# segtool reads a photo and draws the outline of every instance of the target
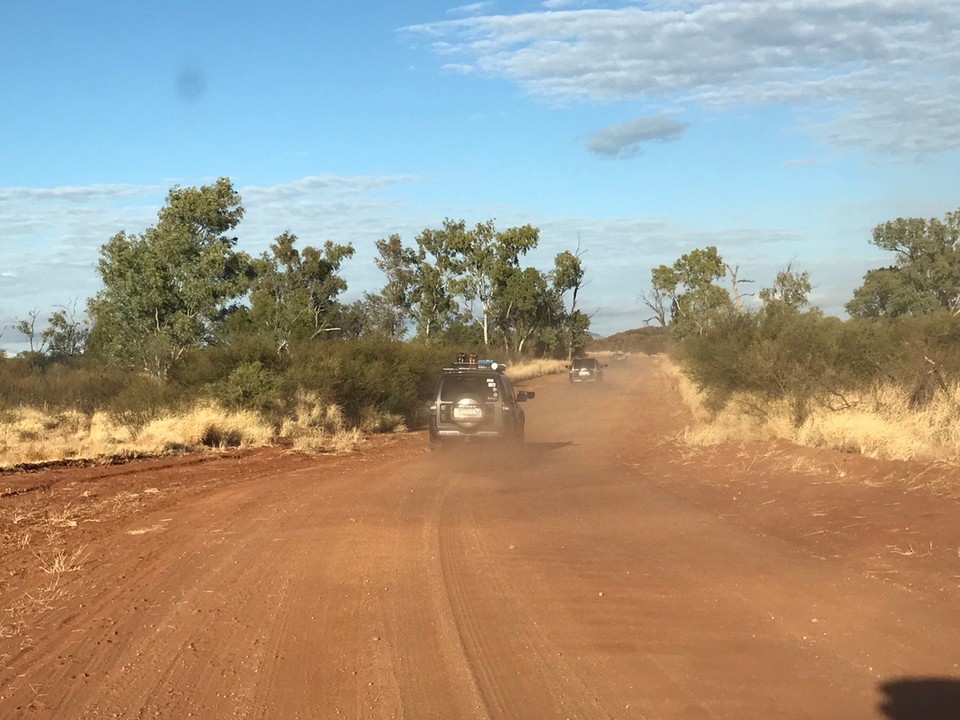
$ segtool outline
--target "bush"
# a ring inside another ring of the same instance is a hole
[[[687,372],[707,396],[708,407],[721,408],[733,393],[749,393],[763,402],[788,400],[793,404],[795,424],[801,425],[813,406],[836,408],[849,406],[847,394],[871,389],[882,383],[901,387],[916,407],[930,401],[936,393],[947,388],[950,381],[960,379],[960,319],[947,314],[884,320],[843,320],[814,311],[801,312],[781,307],[754,312],[728,313],[702,335],[685,338],[676,351]]]
[[[709,407],[721,408],[733,393],[751,393],[764,402],[788,399],[793,403],[795,424],[802,424],[813,404],[844,403],[844,393],[870,382],[876,376],[876,366],[859,360],[869,355],[862,346],[854,354],[858,361],[852,362],[846,325],[837,318],[826,317],[817,311],[801,312],[780,307],[772,312],[729,313],[702,335],[688,338],[681,346],[680,356],[686,363],[690,376],[706,393]]]
[[[318,395],[326,402],[342,408],[347,425],[357,427],[373,413],[400,416],[409,427],[419,426],[423,418],[423,406],[440,369],[457,353],[446,346],[429,346],[411,343],[372,341],[345,341],[347,342],[313,344],[296,348],[293,354],[293,363],[287,377],[289,387]]]
[[[256,361],[241,364],[234,368],[227,378],[216,386],[216,397],[226,408],[234,410],[247,409],[269,414],[282,406],[282,396],[283,380],[279,374],[264,367],[260,361]]]
[[[127,374],[112,368],[87,368],[64,363],[55,363],[39,366],[23,358],[0,359],[0,408],[11,408],[25,406],[46,409],[53,411],[76,410],[89,414],[109,404],[115,396],[125,386]]]
[[[179,405],[180,401],[175,389],[168,384],[161,383],[151,376],[139,375],[132,375],[127,378],[127,384],[111,401],[107,410],[107,415],[112,422],[126,429],[135,440],[146,425]]]

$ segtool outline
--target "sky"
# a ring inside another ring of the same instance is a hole
[[[398,233],[406,243],[449,218],[473,224],[493,219],[498,229],[527,224],[540,228],[540,245],[524,261],[546,272],[564,249],[582,253],[587,282],[579,301],[602,336],[642,326],[651,316],[640,294],[649,289],[650,269],[712,244],[743,281],[741,292],[756,293],[787,266],[810,273],[812,304],[839,317],[866,270],[891,264],[893,258],[869,243],[875,225],[900,217],[939,217],[960,207],[960,4],[953,0],[500,0],[463,4],[423,0],[283,1],[0,0],[0,347],[12,355],[28,347],[13,325],[36,315],[38,330],[53,311],[68,307],[80,315],[101,286],[97,268],[100,247],[118,232],[139,233],[153,225],[171,187],[196,187],[229,176],[247,211],[236,231],[238,249],[259,256],[281,232],[292,231],[303,246],[351,242],[357,253],[341,267],[350,301],[385,284],[373,261],[376,240]]]

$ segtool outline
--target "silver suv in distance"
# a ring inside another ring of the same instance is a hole
[[[455,365],[443,369],[437,381],[429,410],[429,448],[435,449],[451,442],[498,440],[522,443],[524,438],[525,414],[521,404],[535,397],[535,392],[516,390],[504,373],[505,366],[496,362],[477,359],[475,355],[460,355]]]
[[[571,383],[603,382],[603,369],[604,365],[594,358],[579,358],[574,360],[570,367],[569,378]]]

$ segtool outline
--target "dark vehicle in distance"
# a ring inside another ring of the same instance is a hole
[[[604,365],[594,358],[578,358],[573,361],[570,367],[569,374],[570,383],[594,383],[603,381],[603,369]]]
[[[525,430],[525,413],[521,404],[535,397],[534,392],[515,389],[504,373],[505,366],[496,362],[477,359],[475,355],[459,355],[457,363],[442,370],[431,398],[428,443],[432,450],[450,443],[470,441],[509,441],[519,444],[523,442]]]

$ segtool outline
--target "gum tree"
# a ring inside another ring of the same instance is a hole
[[[464,221],[454,222],[448,219],[439,233],[450,253],[456,278],[451,286],[455,293],[461,295],[469,302],[476,301],[480,306],[480,318],[484,345],[489,345],[491,312],[493,304],[511,272],[519,267],[519,258],[537,246],[539,239],[539,230],[529,225],[496,231],[493,219],[468,230]]]
[[[283,352],[293,340],[312,340],[331,329],[340,308],[338,296],[347,289],[347,283],[339,274],[342,263],[355,253],[352,245],[342,245],[327,241],[322,249],[306,246],[301,250],[296,248],[298,237],[288,230],[277,237],[266,252],[253,262],[254,277],[250,294],[250,318],[257,329],[269,335],[278,353]]]
[[[680,257],[672,266],[662,265],[652,270],[652,295],[655,301],[646,301],[655,311],[659,307],[660,322],[666,321],[666,306],[670,306],[670,322],[679,336],[701,335],[721,311],[732,307],[731,299],[727,290],[718,285],[716,281],[724,277],[728,268],[714,245],[703,249],[696,249]]]
[[[861,286],[855,290],[853,297],[845,308],[851,315],[861,317],[888,317],[924,315],[945,309],[956,315],[960,313],[960,211],[945,214],[944,219],[900,218],[876,226],[873,231],[872,244],[895,255],[894,265],[868,271]]]
[[[169,191],[165,205],[158,214],[158,223],[139,234],[116,233],[100,250],[98,269],[104,288],[89,301],[88,310],[94,324],[93,333],[101,350],[109,359],[138,366],[162,380],[188,349],[210,343],[216,330],[248,289],[251,276],[250,257],[234,249],[237,239],[230,234],[244,215],[241,199],[228,178],[221,178],[211,185],[189,188],[175,187]]]
[[[571,361],[576,350],[582,347],[589,324],[589,318],[578,309],[578,298],[580,290],[586,285],[585,278],[586,273],[582,260],[583,253],[578,245],[576,252],[564,251],[555,256],[552,277],[553,286],[557,294],[562,298],[569,292],[571,296],[569,312],[565,312],[562,318],[563,332],[566,338],[567,362]]]

